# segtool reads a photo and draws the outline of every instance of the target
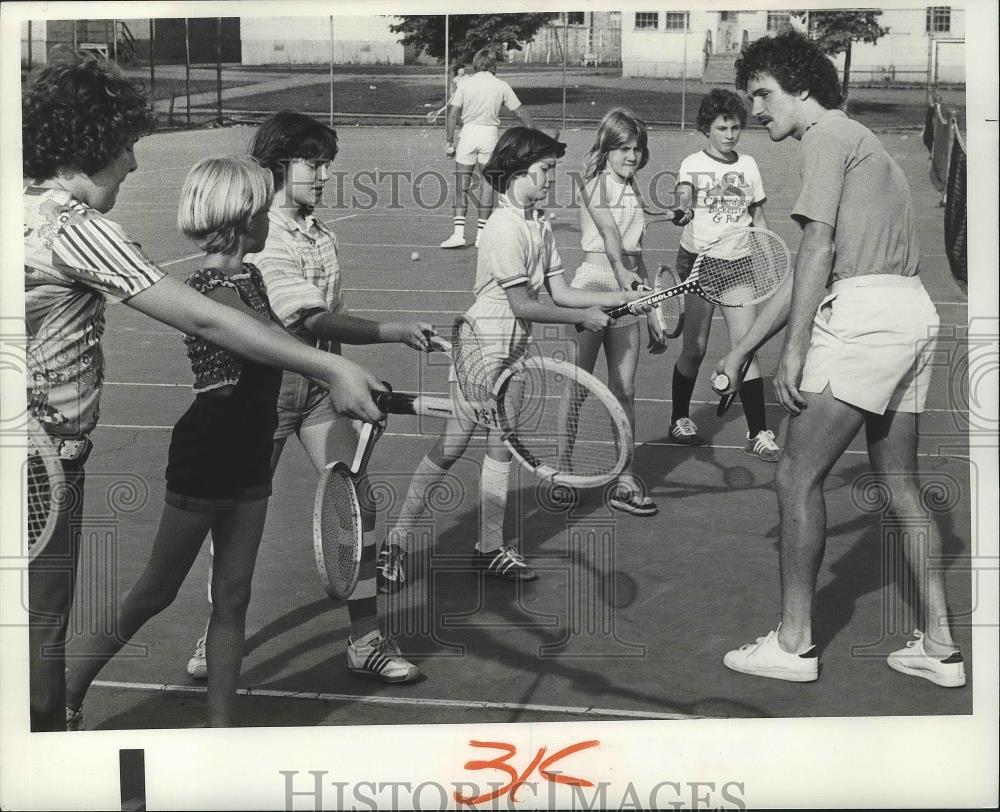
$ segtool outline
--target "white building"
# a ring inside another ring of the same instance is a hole
[[[325,64],[330,61],[331,17],[251,17],[243,16],[241,20],[242,64],[247,65],[305,64]],[[337,16],[332,17],[333,41],[333,59],[336,64],[387,64],[402,65],[404,48],[399,41],[401,35],[390,32],[389,25],[396,21],[394,17],[370,15],[357,17]]]
[[[750,10],[716,11],[699,10],[686,12],[623,12],[621,24],[622,72],[627,77],[691,78],[713,83],[732,82],[732,64],[742,44],[789,27],[803,29],[805,23],[785,10]],[[965,17],[963,8],[948,6],[884,10],[878,22],[890,31],[873,45],[855,42],[852,47],[851,82],[855,84],[892,81],[924,85],[930,79],[942,83],[965,83],[964,39]],[[837,57],[838,68],[843,68],[844,56]]]

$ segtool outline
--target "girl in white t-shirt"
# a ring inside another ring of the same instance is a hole
[[[709,244],[731,230],[750,226],[767,228],[763,207],[766,198],[757,165],[752,157],[738,154],[735,149],[748,115],[741,99],[734,91],[714,89],[701,101],[696,125],[708,139],[708,147],[685,158],[680,167],[676,191],[679,205],[686,211],[679,224],[685,225],[678,250],[677,271],[682,280],[688,277],[697,254]],[[673,370],[671,397],[673,402],[669,433],[674,442],[694,446],[701,442],[689,413],[691,398],[698,372],[707,348],[714,306],[696,295],[686,295],[682,351]],[[740,393],[748,429],[745,451],[766,461],[776,462],[781,454],[766,421],[763,383],[758,365],[755,360],[748,369]],[[755,321],[756,307],[721,308],[732,347]]]
[[[574,289],[605,292],[631,290],[634,283],[646,285],[648,275],[642,261],[641,251],[644,226],[643,206],[635,185],[635,174],[645,166],[649,157],[645,123],[623,108],[609,110],[600,122],[593,145],[585,156],[583,200],[580,211],[581,243],[585,256],[571,283]],[[596,333],[581,333],[577,338],[577,365],[592,372],[602,346],[606,354],[609,386],[627,413],[634,429],[634,381],[640,349],[642,316],[625,316]],[[610,500],[611,507],[639,516],[652,516],[658,510],[631,471],[625,470],[621,476]],[[657,353],[665,351],[665,343],[654,319],[649,319],[650,349]]]

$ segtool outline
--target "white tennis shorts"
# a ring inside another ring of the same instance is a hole
[[[924,410],[932,369],[931,359],[935,349],[940,319],[919,277],[873,274],[837,281],[818,307],[799,390],[820,394],[829,384],[833,397],[877,415],[891,410],[918,414]]]
[[[577,269],[570,284],[572,288],[585,291],[596,292],[620,292],[621,288],[611,268],[588,262],[583,262]],[[632,315],[624,315],[610,324],[608,329],[630,327],[638,323],[643,317]]]
[[[480,165],[485,166],[491,157],[499,137],[499,128],[489,125],[470,124],[464,125],[460,133],[456,147],[455,161],[460,164],[468,166]]]

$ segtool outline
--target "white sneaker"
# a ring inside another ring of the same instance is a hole
[[[815,681],[818,677],[818,658],[814,645],[800,654],[786,653],[778,643],[776,629],[764,637],[757,638],[755,643],[744,645],[739,649],[728,652],[724,657],[724,665],[733,670],[745,674],[797,682]]]
[[[927,654],[924,649],[924,634],[919,630],[913,630],[915,639],[907,642],[905,648],[890,653],[887,658],[887,663],[890,668],[902,673],[923,678],[943,687],[960,687],[965,685],[966,679],[963,657],[957,649],[944,658]]]
[[[755,437],[751,438],[748,433],[745,448],[745,453],[755,456],[765,461],[772,462],[776,462],[780,459],[781,449],[776,443],[774,432],[770,430],[762,430]]]
[[[74,710],[67,706],[65,707],[66,726],[66,731],[82,731],[86,729],[84,715],[81,708]]]
[[[207,679],[208,668],[207,668],[206,645],[206,638],[204,635],[197,640],[195,651],[193,655],[189,660],[186,667],[187,672],[193,679],[203,680]]]
[[[677,421],[670,424],[668,431],[670,437],[676,443],[684,445],[699,445],[702,441],[697,432],[697,426],[689,417],[681,417]]]
[[[348,669],[357,674],[378,679],[390,683],[402,683],[414,681],[420,674],[419,669],[402,657],[399,647],[391,638],[385,637],[377,632],[372,632],[357,642],[349,639],[347,654]]]
[[[465,237],[461,234],[453,233],[452,235],[441,243],[439,247],[446,249],[464,247],[466,246]]]

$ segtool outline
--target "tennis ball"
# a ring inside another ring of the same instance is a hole
[[[418,252],[412,252],[410,257],[412,262],[413,261],[417,261],[421,258]]]

